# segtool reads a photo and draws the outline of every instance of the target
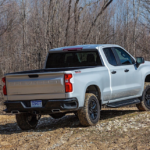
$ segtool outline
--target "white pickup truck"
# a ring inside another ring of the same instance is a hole
[[[19,126],[22,130],[26,130],[35,128],[42,114],[49,114],[55,119],[63,117],[67,113],[73,112],[78,116],[80,123],[84,126],[89,126],[94,125],[99,121],[101,108],[104,104],[108,107],[119,107],[131,104],[137,104],[137,108],[140,110],[150,110],[150,87],[148,84],[150,81],[150,62],[146,61],[141,57],[135,58],[120,46],[104,44],[105,45],[82,45],[66,47],[51,49],[48,54],[45,63],[44,69],[12,73],[6,74],[2,80],[4,83],[3,90],[6,108],[4,111],[8,113],[16,114],[16,119]]]

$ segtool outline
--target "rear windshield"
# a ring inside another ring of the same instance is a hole
[[[47,68],[55,68],[70,67],[87,66],[102,66],[102,64],[99,56],[98,51],[87,51],[81,52],[78,51],[74,52],[68,52],[54,53],[50,53],[47,60],[46,67]]]

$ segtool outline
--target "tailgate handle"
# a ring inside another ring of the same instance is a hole
[[[36,75],[28,75],[30,79],[31,78],[38,78],[40,76],[38,75],[34,74]]]

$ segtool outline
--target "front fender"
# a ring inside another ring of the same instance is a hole
[[[138,68],[141,73],[142,77],[142,88],[144,91],[144,87],[146,76],[149,75],[150,75],[150,62],[146,61],[144,61],[146,62],[138,67],[140,68]],[[142,92],[143,92],[143,91],[142,90]]]

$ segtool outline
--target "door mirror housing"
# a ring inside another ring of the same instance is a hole
[[[145,61],[143,57],[136,57],[136,64],[137,68],[141,65],[139,64],[144,64]]]

